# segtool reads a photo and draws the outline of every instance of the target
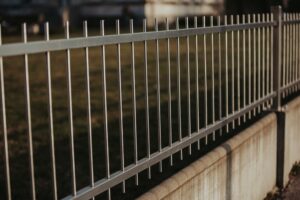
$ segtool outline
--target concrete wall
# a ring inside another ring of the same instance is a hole
[[[296,161],[300,161],[300,97],[290,102],[286,107],[285,114],[286,112],[285,133],[285,148],[284,161],[285,159],[284,166],[284,182],[285,186],[288,182],[289,178],[289,173],[293,165]]]
[[[268,192],[274,188],[276,183],[276,156],[277,122],[275,114],[270,114],[249,128],[214,150],[181,171],[140,197],[139,200],[154,200],[158,199],[171,200],[201,200],[199,199],[208,200],[218,199],[237,200],[260,200],[264,198]]]
[[[160,199],[169,200],[173,199],[180,200],[190,199],[193,200],[212,200],[216,199],[237,200],[260,200],[264,198],[268,192],[272,190],[276,185],[276,179],[277,177],[277,184],[285,186],[289,180],[289,173],[295,162],[300,161],[300,97],[287,104],[277,118],[275,113],[270,114],[203,157],[140,197],[139,200],[156,200]],[[277,155],[284,155],[282,163],[277,164]],[[284,149],[278,148],[282,146],[280,142],[284,142]],[[282,137],[283,138],[277,141],[277,137]],[[277,130],[282,130],[283,135]]]

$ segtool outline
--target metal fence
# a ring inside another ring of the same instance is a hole
[[[21,56],[24,71],[26,112],[26,129],[28,145],[23,146],[29,155],[31,199],[36,199],[36,181],[40,175],[36,172],[33,131],[38,132],[39,128],[33,128],[32,114],[34,105],[31,95],[33,86],[29,81],[39,77],[30,77],[31,71],[30,60],[35,54],[46,63],[45,92],[47,104],[48,113],[43,113],[47,118],[50,154],[47,169],[51,174],[49,180],[52,186],[53,199],[62,198],[58,194],[57,171],[60,164],[56,157],[63,153],[56,149],[55,132],[64,131],[55,129],[55,115],[53,109],[53,84],[51,74],[55,73],[52,64],[55,52],[62,52],[66,71],[62,77],[66,78],[67,110],[61,110],[66,114],[59,120],[68,121],[69,155],[71,163],[68,169],[71,192],[65,199],[91,199],[107,191],[107,198],[111,200],[111,188],[119,184],[123,185],[123,191],[126,192],[126,180],[134,176],[138,185],[140,172],[148,169],[148,175],[151,179],[151,166],[159,164],[160,171],[163,171],[163,160],[168,159],[173,166],[173,156],[178,153],[184,159],[184,149],[188,148],[188,154],[192,154],[192,145],[196,145],[197,149],[201,149],[200,140],[204,138],[207,142],[209,135],[215,140],[216,134],[224,134],[259,114],[269,110],[277,110],[281,108],[281,100],[299,91],[300,69],[299,57],[300,35],[300,14],[282,12],[280,7],[274,7],[271,13],[212,18],[202,17],[202,21],[196,17],[192,19],[185,18],[185,27],[180,26],[179,18],[175,23],[176,28],[171,28],[169,21],[164,24],[155,23],[155,31],[147,30],[145,19],[143,23],[143,31],[134,32],[133,20],[130,21],[130,32],[121,34],[119,21],[116,22],[116,34],[105,35],[104,20],[100,22],[101,36],[88,36],[87,22],[84,23],[84,37],[70,38],[68,23],[65,27],[65,39],[50,39],[48,22],[45,26],[45,41],[27,41],[26,23],[23,27],[23,42],[2,44],[0,50],[1,103],[3,146],[5,183],[7,199],[11,199],[20,188],[13,188],[11,178],[14,174],[10,162],[12,155],[9,139],[7,114],[13,108],[5,105],[23,99],[5,98],[10,92],[14,93],[15,89],[4,91],[12,82],[11,77],[22,74],[18,68],[5,79],[5,60],[11,57]],[[72,82],[73,59],[72,52],[76,49],[83,50],[84,71],[78,75],[85,78],[84,84],[86,101],[87,129],[82,133],[87,135],[88,173],[84,176],[90,178],[85,187],[78,186],[77,182],[79,178],[76,169],[83,161],[76,162],[74,140],[76,134],[73,105],[73,94],[81,84],[75,88]],[[102,74],[99,78],[102,92],[99,97],[103,108],[101,113],[93,113],[91,83],[90,77],[95,73],[90,71],[91,54],[92,48],[99,53],[99,63],[95,64]],[[110,132],[110,112],[108,108],[111,98],[107,91],[110,84],[116,84],[113,90],[118,103],[113,105],[118,121],[117,136]],[[101,145],[95,145],[95,136],[93,116],[101,114],[101,129],[98,133],[103,135]],[[105,177],[95,178],[95,169],[98,165],[105,166]],[[132,117],[130,136],[124,133],[124,120]],[[104,159],[96,163],[95,150],[101,148],[104,153]],[[116,79],[111,79],[107,73],[112,66],[111,61],[114,61]],[[140,118],[144,121],[143,130],[139,128]],[[108,55],[111,51],[109,46],[114,46],[114,54]],[[129,67],[124,67],[124,58],[127,63]],[[122,51],[122,46],[127,46],[126,50]],[[113,164],[115,171],[111,170]],[[17,65],[15,60],[11,61]]]

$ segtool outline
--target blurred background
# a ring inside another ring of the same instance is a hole
[[[114,19],[119,18],[126,22],[129,18],[138,19],[148,18],[148,25],[153,24],[153,19],[157,18],[162,20],[166,17],[170,18],[170,22],[178,16],[194,16],[230,14],[236,14],[262,12],[269,12],[271,5],[282,5],[285,11],[293,11],[300,10],[300,0],[209,0],[0,0],[0,21],[2,25],[4,33],[18,33],[21,22],[27,22],[29,27],[29,32],[36,34],[43,32],[43,22],[49,21],[53,31],[62,29],[64,23],[69,19],[71,27],[81,27],[82,20],[88,20],[90,24],[98,24],[99,19]]]
[[[170,22],[179,17],[183,17],[179,27],[184,27],[184,16],[216,16],[226,14],[269,13],[272,5],[282,5],[285,12],[300,11],[300,0],[0,0],[0,21],[4,35],[2,44],[24,42],[21,33],[21,24],[26,21],[29,34],[28,41],[44,40],[44,24],[47,20],[50,24],[51,38],[64,38],[63,31],[63,26],[68,19],[72,28],[70,37],[83,37],[82,21],[87,19],[89,28],[89,36],[99,35],[99,19],[107,19],[105,26],[105,34],[115,34],[115,19],[121,19],[122,28],[121,33],[128,32],[128,19],[134,19],[134,32],[141,28],[142,19],[147,18],[149,30],[153,30],[154,18],[163,22],[167,16]],[[25,79],[24,68],[24,55],[3,58],[7,113],[8,141],[13,195],[13,199],[30,199],[31,195],[30,172],[29,174],[26,105],[26,96],[24,88]],[[33,151],[34,156],[37,199],[53,199],[50,148],[48,109],[48,96],[46,58],[46,53],[28,54],[28,65],[30,77],[30,93],[32,112]],[[58,197],[62,198],[72,193],[72,180],[69,142],[68,97],[66,50],[51,52],[51,73],[53,85],[53,120],[55,137],[55,149],[58,191]],[[86,58],[85,49],[79,48],[71,50],[70,61],[72,65],[72,100],[74,111],[75,149],[77,189],[85,188],[90,182],[88,137],[87,130]],[[105,158],[103,100],[101,76],[102,76],[102,59],[99,46],[89,48],[90,79],[94,156],[95,180],[100,180],[106,177]],[[119,77],[117,51],[117,45],[106,45],[107,80],[108,120],[111,174],[120,170],[119,103]],[[168,92],[167,48],[166,39],[161,39],[159,45],[160,54],[158,60],[155,40],[148,41],[147,59],[149,70],[149,94],[151,141],[157,141],[157,81],[156,74],[157,60],[160,64],[161,86],[161,121],[168,121]],[[125,144],[125,166],[134,163],[132,87],[132,48],[130,43],[123,43],[121,47],[123,110]],[[146,119],[144,77],[144,42],[135,42],[136,88],[137,120],[139,159],[143,158],[147,155],[146,148]],[[166,168],[166,176],[158,173],[158,167],[154,167],[152,183],[147,178],[147,173],[141,173],[140,186],[135,188],[134,177],[126,182],[127,198],[122,194],[120,185],[113,190],[112,194],[115,199],[133,199],[179,169],[180,166]],[[204,37],[199,37],[199,60],[203,66],[199,68],[200,92],[200,102],[205,102],[204,86],[205,78],[205,73],[203,65],[204,55],[211,59],[213,50],[221,50],[221,57],[225,55],[224,34],[221,47],[215,41],[214,46],[208,45],[207,52],[203,49]],[[174,141],[178,141],[177,118],[178,114],[177,105],[177,72],[174,68],[172,72],[172,129],[174,133]],[[190,55],[191,74],[196,74],[196,49],[194,44],[188,52],[186,38],[182,38],[180,42],[181,48],[179,60],[181,66],[186,66],[187,51]],[[187,90],[182,89],[182,136],[186,137],[188,133],[188,115]],[[3,147],[3,138],[0,132],[0,199],[5,199],[5,179]],[[177,67],[177,39],[173,37],[170,41],[170,58],[172,67]],[[187,84],[187,68],[182,67],[180,83],[184,89]],[[196,92],[192,92],[191,110],[196,110]],[[196,76],[191,76],[191,90],[196,91]],[[213,102],[211,95],[212,82],[208,81],[209,92],[207,103]],[[168,135],[163,134],[162,143],[164,148],[169,144]],[[151,153],[157,152],[158,143],[151,142]],[[168,133],[169,128],[167,123],[162,123],[162,133]],[[228,53],[229,58],[237,57],[237,49]],[[201,112],[200,128],[204,127],[204,112]],[[196,123],[196,113],[192,111],[191,120]],[[190,36],[190,45],[195,43],[195,37]],[[205,110],[205,103],[200,103],[200,111]],[[208,70],[208,78],[213,77],[212,70]],[[196,124],[192,123],[192,132],[196,132]],[[180,159],[178,155],[174,159],[178,164]],[[207,66],[213,65],[209,58]],[[225,95],[223,95],[221,102],[225,103]],[[207,41],[211,41],[212,36],[207,36]],[[169,28],[175,29],[174,22]],[[207,152],[208,148],[202,148],[203,152]],[[226,81],[222,79],[224,88]],[[165,25],[160,28],[165,31]],[[223,67],[221,73],[226,73]],[[203,139],[200,145],[205,145]],[[232,44],[231,36],[228,41]]]

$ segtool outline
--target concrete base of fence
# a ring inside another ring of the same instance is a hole
[[[268,192],[272,190],[276,185],[276,175],[279,176],[281,186],[285,186],[289,180],[289,172],[296,161],[300,161],[300,96],[287,105],[280,117],[272,113],[262,119],[214,150],[159,185],[140,197],[139,200],[150,200],[170,199],[183,200],[187,199],[192,200],[208,199],[245,200],[260,200],[264,198]],[[283,133],[282,138],[277,141],[278,133],[278,127]],[[282,159],[276,160],[277,155],[283,155]],[[283,163],[276,163],[283,161]]]
[[[289,173],[292,167],[296,161],[300,161],[300,97],[288,104],[285,111],[286,115],[285,132],[285,144],[284,165],[284,185],[288,184],[289,178]]]
[[[211,200],[215,199],[240,200],[240,199],[247,200],[260,200],[264,198],[268,192],[274,188],[276,184],[276,160],[277,122],[275,114],[270,114],[265,117],[241,133],[195,162],[159,185],[140,197],[139,200],[156,200],[160,199],[197,200]],[[297,113],[300,115],[300,108]]]

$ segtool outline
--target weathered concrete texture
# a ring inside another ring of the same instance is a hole
[[[288,183],[289,179],[289,173],[292,168],[292,167],[296,161],[300,161],[300,97],[298,97],[298,98],[292,101],[291,103],[287,104],[286,112],[285,133],[285,151],[284,158],[285,162],[284,169],[284,182],[285,186]]]
[[[268,191],[272,190],[276,183],[276,140],[277,136],[276,132],[277,126],[275,114],[270,114],[249,128],[195,162],[148,192],[139,198],[139,200],[156,200],[160,199],[169,200],[212,200],[216,199],[225,200],[223,199],[232,200],[260,200],[264,198]]]

